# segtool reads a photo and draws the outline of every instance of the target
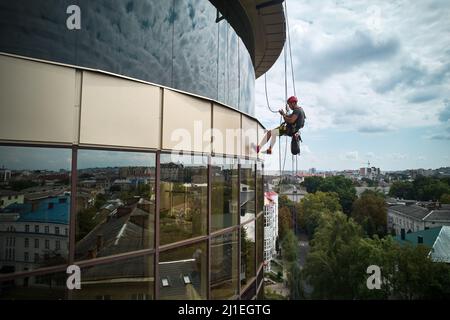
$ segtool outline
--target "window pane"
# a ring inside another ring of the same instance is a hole
[[[255,222],[253,221],[241,227],[241,275],[240,277],[241,281],[241,285],[245,285],[256,275],[255,268]]]
[[[78,177],[76,243],[75,256],[77,260],[81,260],[101,257],[148,248],[153,248],[154,244],[155,177],[155,155],[151,153],[145,153],[87,150],[80,150],[78,156]]]
[[[68,255],[67,245],[69,239],[67,235],[45,234],[43,226],[62,227],[68,227],[70,210],[70,186],[71,150],[65,149],[35,148],[27,147],[0,147],[0,181],[0,198],[4,201],[0,209],[0,245],[0,262],[0,273],[11,273],[57,265],[66,263]],[[43,245],[47,241],[53,243],[57,240],[61,241],[62,247],[57,250],[50,250]],[[28,254],[28,261],[25,261],[25,247]]]
[[[238,294],[237,282],[238,280],[238,236],[237,231],[212,238],[211,245],[211,299],[229,299]]]
[[[249,288],[245,290],[245,291],[241,296],[242,300],[250,300],[254,298],[256,294],[256,281],[254,281],[250,286]]]
[[[206,242],[182,247],[160,253],[159,271],[160,273],[160,299],[181,300],[191,300],[206,299],[207,283],[207,269]],[[184,281],[184,277],[188,277],[190,281]],[[165,281],[165,286],[161,281]]]
[[[25,277],[18,278],[11,280],[0,282],[0,300],[59,300],[66,299],[66,281],[68,275],[64,272],[59,273]]]
[[[169,154],[161,154],[160,212],[160,244],[162,245],[179,241],[206,234],[207,214],[207,162],[206,157],[198,156],[173,156]]]
[[[257,214],[261,213],[264,209],[264,189],[263,170],[263,166],[261,162],[257,162],[256,183],[257,199],[256,203],[257,207]]]
[[[211,224],[212,231],[215,231],[236,225],[238,222],[238,209],[237,205],[238,195],[238,167],[236,159],[228,158],[213,158],[212,163],[212,195],[211,203],[212,207]]]
[[[257,264],[256,268],[258,269],[261,265],[263,263],[264,257],[264,219],[263,221],[264,216],[260,215],[257,219]]]
[[[81,290],[73,290],[73,299],[91,300],[151,300],[154,296],[154,260],[153,255],[123,260],[110,263],[83,268],[81,271]]]
[[[241,175],[240,198],[240,214],[241,224],[255,217],[255,165],[253,161],[249,161],[243,160],[241,163]]]

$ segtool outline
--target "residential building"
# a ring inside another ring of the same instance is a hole
[[[267,272],[271,271],[271,261],[276,254],[276,243],[278,239],[278,194],[274,192],[265,192],[264,207],[264,271]]]
[[[450,210],[445,207],[443,208],[431,209],[417,205],[396,205],[388,207],[388,227],[390,230],[394,230],[396,235],[400,234],[403,228],[407,233],[419,231],[440,226],[450,226]]]
[[[15,203],[19,204],[23,204],[24,202],[24,196],[22,193],[9,190],[0,190],[0,209],[2,209],[10,205]]]
[[[401,244],[409,244],[414,246],[421,245],[428,246],[426,247],[430,248],[429,256],[433,261],[438,262],[442,262],[450,264],[450,226],[441,226],[424,230],[408,233],[403,232],[394,239]]]

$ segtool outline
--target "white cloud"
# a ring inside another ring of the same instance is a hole
[[[359,160],[359,155],[358,151],[349,151],[351,152],[347,152],[340,155],[340,159],[343,160]]]

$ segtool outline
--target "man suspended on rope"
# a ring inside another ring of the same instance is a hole
[[[306,117],[303,108],[297,105],[298,100],[295,96],[291,96],[287,101],[288,106],[292,111],[292,113],[288,115],[283,110],[279,110],[279,113],[283,116],[284,122],[279,127],[269,130],[263,138],[261,142],[257,147],[257,153],[259,153],[264,145],[270,140],[270,145],[266,152],[268,154],[272,154],[272,149],[276,142],[276,136],[288,136],[292,137],[297,135],[299,129],[303,128],[305,121]],[[301,140],[300,136],[297,137]]]

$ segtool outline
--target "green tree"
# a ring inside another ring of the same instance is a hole
[[[319,186],[319,191],[328,192],[333,192],[337,193],[339,197],[339,201],[342,207],[344,213],[349,215],[351,212],[353,202],[356,198],[356,191],[351,180],[346,178],[342,176],[334,176],[332,177],[328,177],[324,179],[323,183]]]
[[[353,204],[352,212],[351,214],[352,218],[362,226],[366,234],[371,237],[375,234],[381,237],[385,236],[387,232],[387,207],[383,196],[379,193],[367,190]]]
[[[279,210],[278,218],[278,222],[279,234],[280,239],[284,239],[285,236],[289,230],[292,230],[293,226],[292,220],[291,213],[288,207],[281,207]]]
[[[297,222],[301,228],[305,230],[310,237],[312,237],[319,223],[320,216],[324,214],[331,214],[338,211],[342,211],[342,208],[339,202],[339,196],[335,193],[325,193],[320,191],[313,194],[307,194],[296,206],[297,218]]]
[[[433,178],[420,176],[414,180],[413,184],[414,192],[414,199],[421,201],[428,201],[430,200],[435,201],[439,200],[442,195],[445,194],[450,193],[450,186],[445,182],[441,180]]]
[[[411,182],[407,181],[395,181],[391,186],[389,191],[389,195],[397,198],[406,199],[413,199],[414,197],[414,188]]]
[[[299,251],[297,238],[292,230],[288,230],[285,235],[282,241],[282,255],[284,260],[288,263],[296,263],[298,259],[298,251]]]
[[[362,230],[360,226],[344,214],[339,212],[332,215],[321,215],[319,226],[311,243],[311,249],[308,255],[304,270],[305,274],[305,279],[313,288],[312,299],[353,299],[357,296],[358,291],[365,269],[360,266],[364,264],[358,253],[359,242],[362,237]]]
[[[311,176],[313,177],[306,177],[303,183],[301,184],[307,189],[305,190],[309,193],[314,193],[318,190],[324,179],[321,177],[315,176]]]
[[[445,204],[450,204],[450,193],[445,193],[447,194],[443,194],[440,199],[440,203]]]
[[[288,274],[288,284],[290,291],[290,300],[300,300],[305,298],[304,294],[302,276],[298,263],[292,263],[289,265]]]

